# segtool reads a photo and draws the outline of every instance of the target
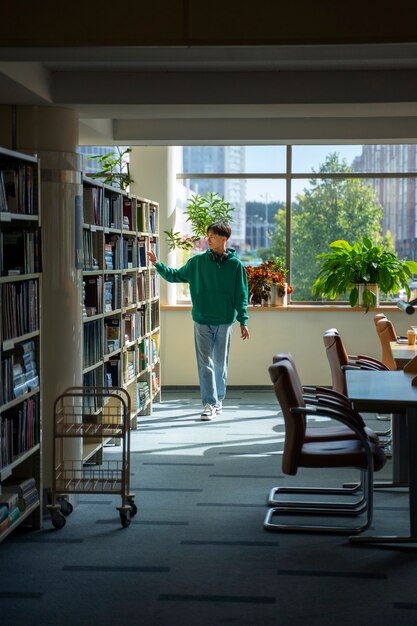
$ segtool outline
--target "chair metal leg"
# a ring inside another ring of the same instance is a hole
[[[360,511],[352,510],[344,510],[346,511],[331,509],[303,509],[300,507],[291,509],[280,506],[269,509],[264,520],[264,529],[270,531],[328,533],[356,535],[366,530],[371,524],[373,512],[373,470],[371,466],[363,475],[363,482],[365,501],[363,506]],[[366,512],[366,519],[363,524],[355,526],[336,526],[332,525],[285,523],[278,523],[274,521],[274,517],[282,515],[311,515],[316,514],[322,517],[328,515],[356,515],[360,512]]]

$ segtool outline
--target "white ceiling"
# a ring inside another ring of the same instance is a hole
[[[181,143],[241,141],[250,142],[296,141],[299,137],[312,141],[324,141],[336,136],[347,141],[358,137],[391,141],[398,139],[417,140],[417,43],[310,46],[252,46],[84,48],[0,48],[0,104],[45,105],[71,107],[80,113],[80,143]]]

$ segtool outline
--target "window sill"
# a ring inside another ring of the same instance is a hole
[[[261,312],[261,313],[270,312],[305,312],[309,311],[320,312],[340,312],[365,313],[365,309],[362,307],[352,307],[346,304],[339,304],[341,305],[331,304],[327,305],[323,304],[313,305],[315,304],[295,304],[295,303],[288,306],[279,306],[275,307],[269,306],[255,306],[251,305],[247,308],[249,314]],[[160,306],[160,310],[191,311],[191,304],[164,305]],[[369,313],[390,312],[399,310],[396,305],[387,305],[389,304],[369,309]]]

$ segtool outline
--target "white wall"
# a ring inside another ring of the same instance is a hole
[[[361,311],[346,309],[338,310],[334,307],[303,310],[299,308],[292,310],[261,309],[258,307],[254,310],[249,309],[249,327],[251,335],[249,341],[241,341],[238,324],[234,325],[228,381],[230,385],[269,385],[268,368],[275,353],[286,351],[291,351],[304,384],[331,384],[330,372],[322,338],[324,331],[335,326],[341,334],[349,354],[366,354],[380,359],[380,346],[373,320],[374,311],[365,314]],[[170,308],[161,310],[161,359],[162,367],[161,380],[163,386],[185,386],[198,384],[194,351],[193,326],[190,309],[175,310]],[[409,324],[414,322],[416,316],[409,316],[394,308],[380,308],[378,312],[383,311],[393,322],[398,334],[404,334]]]

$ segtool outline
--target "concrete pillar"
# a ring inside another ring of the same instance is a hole
[[[130,172],[134,181],[129,188],[133,194],[159,202],[159,225],[160,233],[159,256],[160,260],[169,266],[173,266],[175,262],[175,253],[168,250],[164,230],[169,230],[175,226],[176,210],[176,180],[178,148],[165,146],[134,146],[130,155]],[[176,285],[161,281],[160,296],[161,304],[176,304]]]
[[[78,144],[78,114],[67,108],[27,106],[0,106],[0,145],[22,152],[36,155],[40,158],[41,170],[41,212],[43,255],[43,271],[41,283],[41,367],[43,435],[43,472],[44,486],[47,490],[52,484],[53,409],[55,398],[68,387],[82,385],[82,350],[83,330],[81,300],[81,270],[77,267],[76,244],[80,245],[81,228],[82,184],[80,157],[76,152]],[[81,440],[68,440],[65,457],[76,460],[81,459]]]

